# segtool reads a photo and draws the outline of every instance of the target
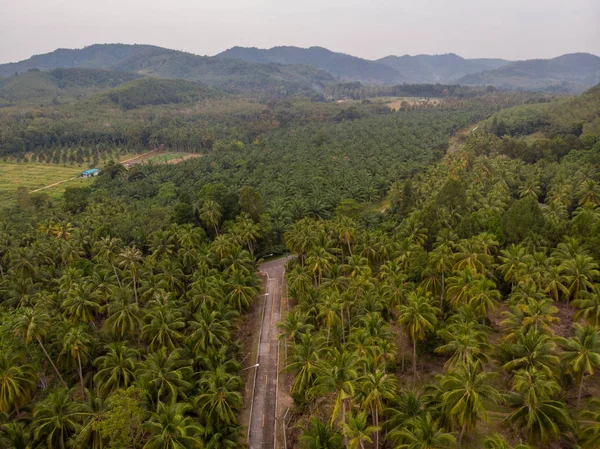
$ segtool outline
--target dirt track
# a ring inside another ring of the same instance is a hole
[[[281,411],[277,409],[279,369],[278,365],[279,353],[279,345],[277,324],[280,320],[281,312],[282,287],[284,282],[285,264],[288,258],[282,258],[261,264],[260,271],[267,275],[266,291],[267,295],[262,315],[262,324],[258,344],[257,368],[255,373],[248,431],[248,443],[250,449],[276,448],[275,438],[277,427],[281,425],[280,420]]]

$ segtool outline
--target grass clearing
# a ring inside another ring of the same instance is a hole
[[[19,187],[23,187],[27,188],[29,192],[70,178],[77,177],[85,168],[77,166],[66,166],[40,163],[12,163],[0,162],[0,207],[5,207],[11,205],[16,198],[16,192]],[[77,178],[44,190],[50,197],[57,198],[63,193],[66,187],[90,183],[91,179]]]
[[[177,153],[173,152],[171,153],[166,153],[154,156],[147,159],[146,158],[146,162],[161,163],[165,163],[171,160],[178,159],[185,157],[189,153]]]

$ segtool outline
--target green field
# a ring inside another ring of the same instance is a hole
[[[26,187],[29,192],[54,183],[78,176],[85,168],[74,166],[67,166],[48,164],[26,163],[8,163],[2,162],[0,165],[0,207],[10,206],[16,197],[16,192],[19,187]],[[77,178],[72,180],[41,191],[52,197],[58,197],[63,193],[66,187],[91,182],[91,179],[85,179]]]
[[[189,153],[165,153],[167,154],[162,154],[146,159],[146,162],[161,163],[165,163],[171,160],[181,158],[187,155]]]

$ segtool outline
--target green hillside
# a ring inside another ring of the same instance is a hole
[[[61,68],[45,72],[33,69],[29,71],[6,78],[0,80],[0,106],[21,105],[57,104],[74,101],[98,92],[112,88],[139,77],[139,75],[132,73],[95,69],[65,69]]]
[[[334,52],[322,47],[301,48],[289,46],[281,46],[268,49],[234,47],[223,52],[217,56],[224,58],[243,60],[248,62],[269,63],[274,63],[287,65],[292,64],[303,64],[324,70],[333,75],[347,81],[356,81],[381,84],[391,84],[407,81],[406,77],[386,65],[345,54]]]
[[[192,82],[181,80],[175,80],[148,78],[143,78],[126,83],[116,88],[110,90],[99,95],[98,98],[115,104],[124,109],[132,109],[147,105],[158,105],[178,103],[194,102],[200,100],[219,97],[221,94],[217,91],[211,88]]]
[[[548,137],[564,134],[586,135],[587,134],[600,135],[600,84],[580,95],[575,97],[566,98],[548,103],[517,106],[499,111],[486,122],[489,127],[494,121],[501,128],[495,132],[500,135],[506,134],[514,136],[527,135],[539,132]]]
[[[322,91],[325,83],[334,82],[335,78],[327,72],[311,67],[294,65],[286,66],[275,64],[262,64],[216,57],[207,57],[159,47],[140,45],[108,44],[98,44],[81,49],[70,50],[62,49],[43,55],[38,55],[21,62],[0,65],[0,76],[8,76],[35,68],[43,70],[66,67],[100,68],[153,76],[161,78],[174,78],[200,82],[224,89],[231,92],[250,92],[271,95],[291,95],[301,93],[308,94]]]
[[[504,66],[496,70],[487,71],[477,74],[466,75],[458,80],[459,84],[478,85],[492,85],[505,88],[523,88],[533,90],[542,90],[562,92],[580,92],[600,82],[600,57],[587,53],[573,53],[550,59],[537,59],[515,62]]]

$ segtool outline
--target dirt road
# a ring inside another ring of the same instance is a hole
[[[259,365],[255,372],[248,430],[248,443],[250,449],[275,449],[275,439],[277,428],[280,424],[277,407],[279,368],[278,363],[279,355],[278,350],[279,346],[278,341],[279,332],[276,326],[280,319],[281,309],[282,287],[284,283],[285,264],[289,258],[283,258],[264,263],[258,269],[267,275],[266,296],[262,317],[262,324],[258,344],[257,361]]]

